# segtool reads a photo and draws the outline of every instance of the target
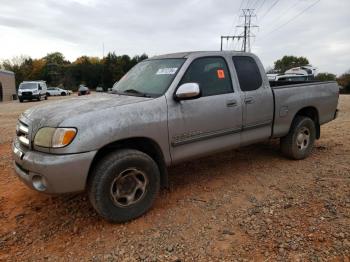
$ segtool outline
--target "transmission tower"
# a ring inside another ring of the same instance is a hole
[[[258,27],[257,25],[253,25],[252,22],[252,17],[256,17],[255,12],[254,14],[254,9],[242,9],[242,14],[243,15],[239,16],[244,18],[244,24],[236,26],[236,27],[241,28],[243,28],[243,32],[241,34],[235,35],[231,35],[221,36],[221,42],[220,49],[223,50],[223,40],[232,40],[233,43],[236,39],[238,44],[241,39],[243,39],[241,50],[241,51],[246,52],[250,52],[251,48],[251,37],[255,37],[256,36],[251,33],[251,29],[254,28]]]
[[[240,35],[243,37],[242,50],[242,51],[246,52],[250,52],[251,48],[251,37],[255,37],[256,36],[251,33],[251,29],[254,28],[258,27],[257,25],[253,25],[251,19],[252,21],[252,17],[256,17],[255,12],[254,14],[254,9],[242,9],[242,14],[243,15],[239,16],[244,18],[244,24],[242,25],[236,26],[242,28],[243,28],[243,33]]]

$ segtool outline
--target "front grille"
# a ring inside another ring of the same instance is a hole
[[[29,132],[29,128],[27,124],[26,124],[21,121],[19,121],[16,128],[16,132],[17,138],[19,142],[21,145],[22,146],[26,148],[29,148],[30,146]]]
[[[25,96],[32,96],[32,92],[22,92],[22,95]]]

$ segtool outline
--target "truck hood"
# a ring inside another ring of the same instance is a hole
[[[97,95],[89,95],[76,98],[71,98],[63,100],[59,100],[42,105],[36,106],[25,111],[22,115],[26,118],[29,119],[33,126],[33,131],[34,131],[43,126],[57,127],[61,122],[72,117],[86,113],[90,113],[94,111],[98,111],[109,108],[121,106],[133,103],[136,103],[152,99],[153,98],[146,98],[142,97],[111,94],[101,94]]]

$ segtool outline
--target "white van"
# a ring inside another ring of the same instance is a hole
[[[25,100],[34,100],[34,99],[39,101],[43,99],[47,100],[47,86],[45,81],[24,81],[19,85],[18,94],[19,101],[22,103]]]

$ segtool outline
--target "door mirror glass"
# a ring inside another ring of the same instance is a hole
[[[181,100],[194,99],[200,97],[200,88],[198,83],[186,83],[179,86],[179,88],[177,90],[175,95],[176,99]]]

